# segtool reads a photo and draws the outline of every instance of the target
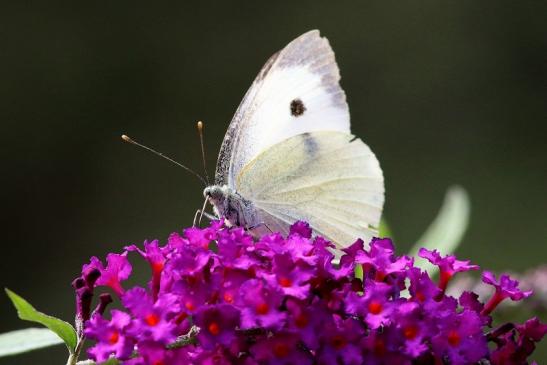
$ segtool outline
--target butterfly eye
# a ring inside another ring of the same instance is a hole
[[[291,101],[290,106],[291,115],[297,117],[301,116],[306,110],[306,106],[305,108],[304,104],[301,99],[295,99]]]

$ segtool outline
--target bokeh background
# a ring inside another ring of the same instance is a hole
[[[202,187],[197,179],[151,154],[119,141],[123,132],[202,172],[199,142],[195,128],[196,119],[205,121],[207,158],[211,175],[221,140],[236,107],[265,60],[299,34],[318,27],[334,47],[351,111],[353,131],[370,145],[379,158],[385,173],[387,194],[385,214],[393,230],[400,253],[406,251],[420,235],[439,209],[446,187],[458,182],[468,190],[472,201],[471,225],[458,254],[491,269],[521,271],[547,261],[547,2],[537,1],[462,1],[442,2],[432,0],[416,2],[385,1],[325,2],[149,2],[144,5],[131,1],[104,1],[64,3],[15,1],[2,3],[0,14],[0,116],[2,235],[0,286],[13,289],[44,311],[69,320],[73,317],[73,294],[69,284],[92,254],[102,256],[148,238],[166,238],[169,233],[191,224],[194,212],[202,202]],[[61,346],[27,355],[0,360],[1,364],[61,364],[67,359]],[[0,332],[29,326],[18,320],[6,297],[0,296]],[[536,360],[547,360],[546,344],[542,344]]]

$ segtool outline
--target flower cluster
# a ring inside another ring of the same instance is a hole
[[[322,237],[312,238],[310,227],[304,222],[294,223],[287,238],[279,234],[266,235],[257,240],[240,228],[227,229],[221,222],[213,222],[208,228],[187,228],[182,236],[174,232],[163,247],[157,241],[145,242],[143,250],[135,246],[126,247],[124,253],[108,255],[106,267],[97,257],[84,267],[77,289],[78,316],[85,321],[83,334],[96,342],[87,352],[92,359],[101,362],[113,357],[129,365],[208,364],[472,364],[487,360],[492,364],[523,364],[547,331],[547,327],[534,318],[521,325],[508,323],[493,329],[490,313],[504,299],[519,300],[532,294],[518,289],[518,283],[504,274],[498,279],[490,272],[483,273],[483,281],[494,287],[492,296],[486,304],[481,303],[474,292],[463,292],[457,297],[446,295],[445,290],[451,277],[458,272],[479,269],[467,261],[459,261],[453,256],[442,257],[437,251],[421,250],[420,255],[440,268],[440,278],[437,284],[407,256],[396,256],[391,240],[375,238],[367,245],[360,239],[344,250],[339,260],[335,260],[333,245]],[[131,275],[129,253],[136,253],[148,262],[152,275],[147,287],[124,288],[123,281]],[[104,305],[90,315],[90,303],[97,286],[109,286],[124,308],[104,313]],[[362,274],[356,275],[356,268],[360,264]]]

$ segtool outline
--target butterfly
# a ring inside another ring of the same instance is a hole
[[[368,146],[350,132],[350,116],[345,94],[339,84],[340,76],[334,53],[328,41],[315,29],[296,38],[267,61],[245,95],[229,126],[221,146],[216,168],[215,183],[205,188],[204,195],[218,218],[223,217],[229,226],[242,226],[257,235],[273,232],[288,233],[291,225],[300,219],[308,222],[314,233],[324,236],[340,248],[347,247],[359,237],[368,242],[377,233],[384,201],[384,179],[378,160]]]

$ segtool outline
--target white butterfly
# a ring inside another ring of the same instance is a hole
[[[298,220],[306,220],[315,232],[334,242],[339,248],[346,247],[360,237],[367,241],[377,233],[384,201],[384,188],[383,173],[373,152],[359,139],[351,134],[349,112],[344,92],[339,85],[340,76],[333,52],[326,38],[320,38],[319,31],[315,30],[301,35],[268,60],[245,95],[230,124],[221,147],[216,169],[215,184],[204,189],[204,195],[213,206],[218,217],[224,217],[229,225],[243,226],[256,234],[275,232],[287,233],[291,224]]]

